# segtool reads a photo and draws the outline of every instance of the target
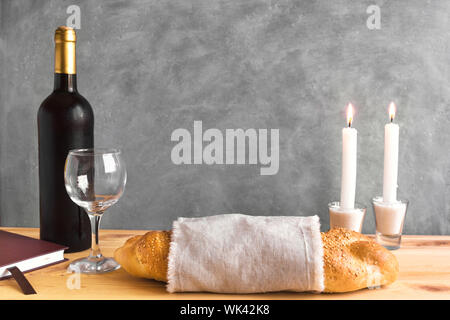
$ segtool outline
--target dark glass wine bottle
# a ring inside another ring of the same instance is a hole
[[[64,176],[65,161],[69,150],[83,148],[94,148],[94,117],[92,109],[88,101],[77,92],[76,61],[75,57],[76,35],[74,29],[62,26],[55,31],[55,60],[54,91],[41,103],[38,113],[39,169],[40,212],[40,239],[50,241],[70,247],[66,252],[77,252],[90,248],[91,242],[90,220],[84,210],[71,201],[65,189]]]

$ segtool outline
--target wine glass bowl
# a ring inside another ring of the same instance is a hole
[[[69,271],[85,273],[102,273],[118,269],[121,266],[111,258],[105,258],[101,253],[98,243],[98,235],[100,220],[105,210],[117,202],[124,192],[127,176],[125,164],[123,160],[121,149],[107,149],[93,148],[91,149],[77,149],[69,151],[66,161],[64,173],[66,190],[71,200],[84,209],[90,218],[92,233],[92,243],[90,255],[86,258],[76,260],[69,265]]]

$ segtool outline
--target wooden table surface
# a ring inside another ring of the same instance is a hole
[[[205,300],[210,299],[450,299],[450,236],[403,236],[401,249],[392,251],[398,259],[400,267],[399,279],[392,285],[378,289],[366,289],[350,293],[340,294],[310,294],[285,292],[265,294],[250,294],[246,295],[195,293],[184,293],[170,294],[166,292],[164,283],[151,280],[135,278],[129,275],[122,269],[99,275],[79,275],[67,273],[66,269],[69,263],[74,259],[88,255],[88,250],[80,253],[65,254],[69,261],[42,269],[26,273],[27,278],[36,290],[38,294],[24,296],[13,279],[0,280],[0,300],[27,299],[164,299],[201,299]],[[100,245],[105,256],[112,256],[115,249],[123,244],[125,240],[134,235],[145,233],[147,231],[127,230],[100,230]],[[13,232],[36,238],[38,238],[38,228],[7,228],[3,227],[2,230]]]

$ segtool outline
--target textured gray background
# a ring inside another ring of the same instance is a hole
[[[129,177],[125,195],[104,217],[102,228],[167,228],[177,216],[199,216],[231,212],[265,215],[321,215],[323,230],[328,228],[327,203],[340,197],[341,130],[345,123],[345,106],[351,100],[357,109],[354,125],[358,130],[358,156],[357,201],[369,206],[363,232],[375,232],[370,199],[382,193],[383,155],[383,129],[387,119],[387,106],[392,99],[398,106],[397,120],[401,127],[399,181],[401,197],[411,200],[404,231],[410,234],[450,234],[450,49],[450,1],[351,1],[264,1],[246,0],[110,1],[1,1],[0,5],[1,15],[0,53],[0,220],[2,226],[38,226],[37,136],[36,115],[41,101],[51,92],[53,83],[53,32],[56,27],[66,23],[68,4],[78,4],[81,8],[81,28],[78,32],[78,67],[79,91],[93,104],[96,120],[96,146],[121,146],[125,151]],[[259,176],[259,166],[192,165],[176,166],[170,161],[170,152],[175,143],[169,141],[172,130],[181,127],[192,130],[193,120],[203,120],[203,128],[280,128],[280,170],[276,176]],[[372,4],[381,6],[381,30],[368,30],[366,8]]]

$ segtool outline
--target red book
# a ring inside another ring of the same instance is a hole
[[[67,247],[57,244],[24,236],[6,231],[0,230],[0,279],[9,278],[12,274],[6,269],[15,266],[23,272],[27,272],[65,261],[64,256],[64,251]]]

